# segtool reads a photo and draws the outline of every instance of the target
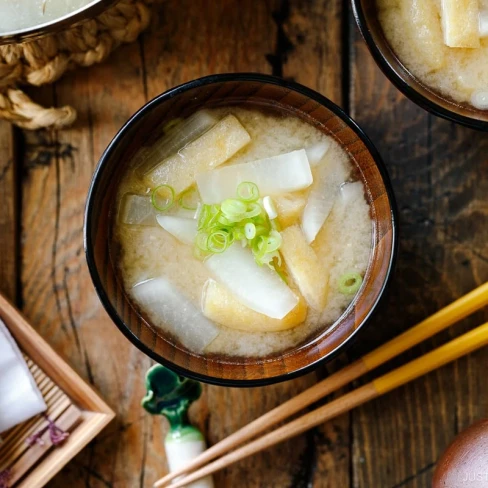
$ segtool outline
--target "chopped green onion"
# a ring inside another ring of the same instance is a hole
[[[276,220],[272,220],[271,223],[271,228],[279,232],[281,231],[281,227],[278,221]]]
[[[252,240],[256,235],[256,226],[252,223],[246,223],[244,228],[245,232],[245,237],[250,240]]]
[[[207,245],[208,251],[215,253],[221,253],[225,251],[229,247],[230,243],[229,234],[223,231],[214,232],[208,236]]]
[[[180,205],[183,209],[190,210],[198,210],[199,196],[198,192],[195,187],[191,187],[181,193],[178,200]]]
[[[224,215],[220,215],[217,220],[218,220],[219,223],[225,226],[231,226],[235,224],[235,222],[229,219]]]
[[[339,280],[339,284],[338,286],[340,293],[347,295],[351,295],[356,293],[359,289],[363,281],[362,277],[359,273],[353,272],[348,273],[344,273]]]
[[[242,201],[247,202],[256,202],[259,198],[259,190],[256,184],[249,182],[243,182],[238,185],[237,190],[237,195]]]
[[[154,189],[151,195],[151,200],[152,204],[156,209],[160,211],[164,211],[168,209],[172,206],[174,202],[175,192],[171,186],[163,184],[159,186]]]
[[[253,247],[253,249],[255,256],[258,261],[258,264],[263,264],[263,259],[265,255],[268,251],[268,238],[265,236],[259,236],[256,241]]]
[[[260,236],[267,235],[269,232],[269,228],[264,225],[260,224],[256,224],[256,236]]]
[[[282,241],[282,238],[280,233],[274,230],[272,230],[269,235],[268,237],[267,246],[267,252],[273,252],[278,250],[281,245]]]
[[[280,274],[281,256],[278,251],[283,240],[278,230],[278,225],[271,219],[276,217],[273,212],[274,204],[270,198],[260,199],[258,187],[254,183],[245,182],[238,186],[237,197],[224,200],[221,204],[202,204],[198,210],[198,231],[195,242],[195,255],[202,260],[212,254],[222,253],[236,241],[241,243],[242,247],[249,246],[254,256],[256,263],[261,266],[265,265]],[[186,191],[181,197],[180,204],[186,195]]]
[[[245,232],[245,226],[243,231],[243,228],[239,226],[240,227],[234,227],[233,230],[233,234],[234,240],[243,240],[247,239]]]
[[[244,217],[248,219],[251,218],[259,216],[263,211],[262,207],[257,203],[251,203],[248,208],[250,209],[246,212],[245,211]]]
[[[281,280],[287,284],[288,284],[287,278],[285,274],[283,272],[278,266],[274,265],[273,268],[281,279],[283,279]]]
[[[232,220],[235,219],[241,220],[242,216],[247,212],[247,206],[245,202],[235,199],[227,199],[222,202],[221,207],[221,211],[227,218]]]
[[[207,233],[199,232],[196,237],[196,246],[202,251],[208,251],[208,237]]]

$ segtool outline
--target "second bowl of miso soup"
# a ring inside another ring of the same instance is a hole
[[[363,326],[383,294],[394,261],[396,234],[392,197],[387,176],[374,148],[357,126],[334,104],[307,88],[268,76],[239,74],[209,77],[175,88],[150,102],[120,131],[103,156],[95,174],[88,201],[85,233],[88,262],[98,293],[115,322],[134,343],[153,358],[186,375],[214,383],[240,385],[269,383],[303,373],[341,349]]]
[[[488,130],[488,0],[353,0],[356,18],[362,33],[374,57],[387,76],[408,96],[425,108],[441,116],[477,129]]]

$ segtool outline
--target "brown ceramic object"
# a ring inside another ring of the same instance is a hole
[[[488,419],[474,424],[457,436],[441,457],[439,461],[434,475],[433,488],[488,488]]]
[[[95,172],[89,192],[86,210],[84,234],[87,259],[92,278],[102,303],[120,330],[140,349],[157,361],[189,377],[212,383],[239,386],[265,384],[287,379],[305,373],[325,359],[330,358],[352,339],[365,324],[381,298],[390,275],[394,261],[397,235],[393,198],[387,174],[375,148],[355,123],[334,104],[317,93],[300,85],[269,76],[254,74],[230,74],[205,77],[175,88],[153,99],[134,115],[115,137],[103,155]],[[319,331],[305,343],[282,354],[264,359],[210,357],[191,353],[182,346],[171,341],[136,313],[116,278],[109,254],[110,231],[112,219],[111,213],[119,179],[134,153],[156,136],[154,128],[177,117],[185,117],[204,107],[215,107],[232,104],[261,108],[280,113],[291,113],[311,123],[327,134],[331,135],[347,150],[358,169],[358,174],[365,184],[374,227],[372,257],[362,288],[351,305],[332,329]]]
[[[408,69],[402,63],[390,46],[384,34],[378,19],[375,0],[352,0],[353,9],[358,26],[367,45],[377,64],[394,85],[413,101],[423,108],[437,115],[452,121],[477,129],[488,131],[488,111],[482,111],[468,105],[462,105],[443,97],[423,84],[409,73]]]

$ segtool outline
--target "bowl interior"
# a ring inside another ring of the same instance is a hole
[[[422,83],[410,73],[392,49],[385,36],[378,18],[375,0],[352,0],[355,17],[360,30],[376,62],[388,78],[408,97],[423,108],[449,120],[460,123],[476,129],[488,130],[488,111],[476,110],[473,106],[459,104],[442,96]]]
[[[394,257],[396,236],[392,198],[386,173],[374,149],[361,132],[338,107],[314,92],[298,85],[259,75],[221,75],[195,81],[174,89],[149,102],[127,123],[114,139],[102,157],[94,176],[88,199],[85,224],[85,244],[89,266],[98,294],[111,317],[126,336],[138,347],[154,359],[175,369],[184,375],[213,383],[237,385],[267,383],[284,379],[304,372],[319,361],[332,355],[358,331],[377,304],[387,281]],[[116,275],[109,253],[112,206],[120,178],[131,158],[143,145],[147,145],[158,131],[154,129],[177,117],[184,117],[204,107],[214,107],[233,104],[258,107],[274,111],[291,113],[313,124],[322,131],[334,137],[348,152],[365,184],[374,228],[371,259],[362,289],[334,327],[319,332],[305,343],[282,354],[264,359],[199,356],[172,342],[137,314],[126,297]]]

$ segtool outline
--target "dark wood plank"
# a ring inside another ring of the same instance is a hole
[[[487,156],[488,141],[485,135],[452,124],[428,114],[401,95],[386,79],[375,65],[356,29],[351,27],[352,54],[351,113],[374,141],[388,166],[398,201],[401,230],[401,241],[397,271],[388,300],[352,353],[358,355],[402,331],[488,279],[487,250],[485,236],[486,204],[483,200],[488,183]],[[434,463],[459,428],[486,414],[488,386],[482,379],[488,363],[488,351],[482,350],[396,391],[353,412],[354,460],[355,486],[408,487],[430,487]],[[395,366],[422,353],[486,319],[488,314],[482,312],[392,362]]]
[[[344,56],[348,55],[347,47],[343,43],[343,18],[344,2],[340,0],[295,0],[289,3],[287,15],[282,22],[283,33],[281,43],[285,52],[282,61],[282,74],[285,78],[294,80],[316,90],[341,106],[343,102],[343,88],[345,80],[343,69]]]
[[[18,231],[17,220],[17,171],[14,150],[14,145],[13,128],[9,123],[2,121],[0,124],[0,194],[2,198],[2,212],[0,212],[0,292],[12,301],[17,299],[17,267],[18,262],[17,235]]]

